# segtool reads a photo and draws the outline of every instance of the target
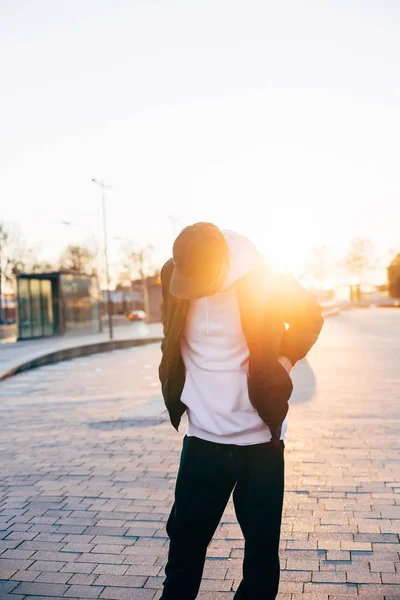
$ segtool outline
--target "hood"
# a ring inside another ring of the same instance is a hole
[[[224,230],[222,232],[228,244],[230,257],[230,265],[227,276],[222,286],[220,291],[223,291],[227,289],[234,283],[243,276],[256,264],[260,257],[260,256],[254,244],[246,237],[232,231]]]

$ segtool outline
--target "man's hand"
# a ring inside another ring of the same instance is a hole
[[[289,375],[293,367],[293,365],[290,360],[287,357],[281,356],[278,359],[278,361],[284,368]]]

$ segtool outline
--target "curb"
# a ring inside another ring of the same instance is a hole
[[[110,351],[162,342],[159,336],[154,338],[123,339],[84,345],[62,349],[45,354],[26,361],[0,374],[0,381],[4,380],[12,376],[27,370],[38,368],[44,366],[77,358]]]

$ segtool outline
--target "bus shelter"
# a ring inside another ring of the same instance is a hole
[[[22,340],[74,333],[81,334],[101,331],[100,298],[100,293],[96,277],[61,272],[33,274],[18,274],[16,278],[17,296],[17,313],[18,339]]]

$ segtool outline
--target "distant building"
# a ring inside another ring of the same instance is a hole
[[[146,283],[148,292],[149,304],[149,313],[148,317],[150,322],[160,322],[162,319],[162,294],[159,275],[154,275],[156,276],[146,277]],[[131,283],[134,290],[141,294],[141,306],[136,308],[144,310],[143,289],[143,284],[142,280],[137,280]]]
[[[66,272],[53,272],[55,273],[31,274],[20,274],[16,275],[17,303],[18,340],[53,336],[71,333],[80,333],[97,332],[101,330],[100,317],[100,295],[96,277]]]
[[[132,281],[131,286],[120,286],[111,291],[112,309],[114,314],[127,314],[132,310],[145,310],[144,295],[144,287],[142,279]],[[160,281],[158,274],[147,278],[145,282],[147,286],[149,302],[149,313],[148,317],[150,322],[160,322],[162,319],[162,295]],[[104,315],[107,311],[107,290],[102,290],[103,309]]]
[[[137,291],[132,290],[131,286],[122,286],[110,292],[113,310],[113,314],[126,314],[130,311],[142,306],[142,294]],[[103,314],[107,314],[107,291],[102,289],[103,310]]]
[[[389,293],[390,297],[395,298],[400,298],[400,252],[392,261],[388,268],[388,273]]]

